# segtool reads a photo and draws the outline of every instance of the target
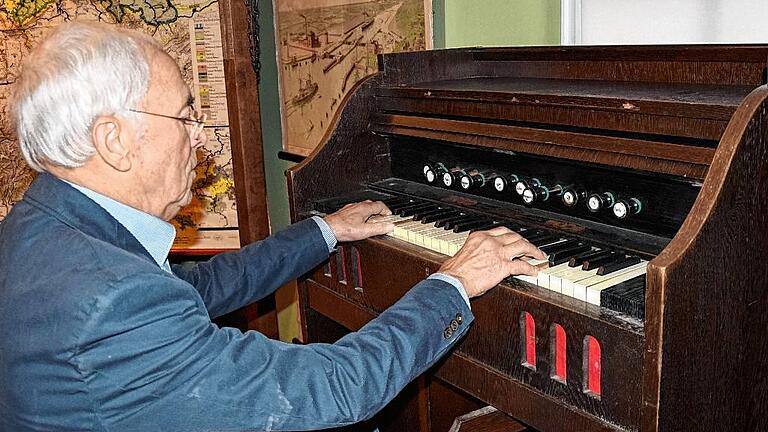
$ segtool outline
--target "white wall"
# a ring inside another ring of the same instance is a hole
[[[563,19],[573,20],[573,32],[572,41],[577,44],[593,45],[598,44],[665,44],[688,43],[768,43],[768,0],[563,0],[563,8],[570,8],[575,12],[563,15]],[[565,43],[571,42],[564,38]]]

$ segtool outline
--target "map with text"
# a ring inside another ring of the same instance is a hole
[[[193,90],[198,108],[208,114],[207,133],[209,142],[199,151],[193,202],[179,214],[173,222],[177,227],[176,248],[238,248],[239,241],[226,94],[218,0],[0,0],[0,221],[6,215],[14,203],[19,200],[36,174],[26,166],[18,150],[15,136],[8,112],[8,101],[23,60],[50,29],[66,21],[77,20],[99,21],[151,34],[177,62],[184,78]]]

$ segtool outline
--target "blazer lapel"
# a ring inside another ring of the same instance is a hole
[[[98,204],[65,182],[47,173],[40,173],[25,194],[24,200],[59,219],[64,223],[90,236],[114,245],[132,253],[143,257],[151,262],[155,263],[151,256],[129,231]]]

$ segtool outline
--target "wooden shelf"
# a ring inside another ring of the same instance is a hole
[[[380,88],[378,95],[383,112],[406,112],[453,118],[481,118],[488,120],[547,124],[618,131],[641,134],[661,134],[711,142],[697,144],[715,147],[729,120],[742,100],[755,88],[750,85],[726,85],[675,83],[662,83],[511,77],[479,77],[459,80],[443,80]]]

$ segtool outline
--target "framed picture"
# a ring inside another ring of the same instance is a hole
[[[283,148],[287,154],[306,156],[317,146],[326,134],[344,99],[356,83],[377,71],[377,55],[381,53],[432,49],[431,0],[274,0],[274,8],[278,71],[280,89]]]

